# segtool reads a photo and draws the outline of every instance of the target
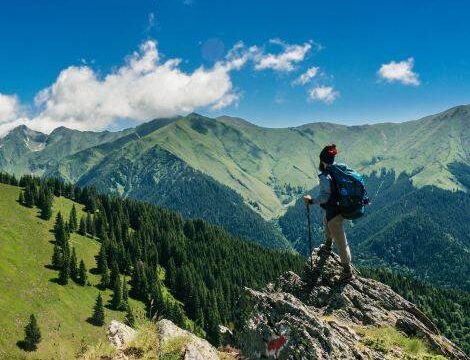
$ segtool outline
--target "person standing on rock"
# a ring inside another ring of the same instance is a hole
[[[313,204],[317,204],[325,210],[324,224],[326,239],[324,244],[320,247],[320,252],[326,255],[332,254],[332,243],[335,242],[343,267],[343,271],[339,280],[342,282],[347,282],[352,279],[353,275],[351,265],[351,254],[344,228],[344,218],[341,214],[339,209],[334,181],[329,171],[329,167],[334,164],[337,153],[336,145],[332,144],[324,147],[319,156],[320,160],[319,168],[320,172],[319,177],[319,183],[320,191],[318,196],[314,198],[310,195],[304,196],[304,200],[307,205]]]

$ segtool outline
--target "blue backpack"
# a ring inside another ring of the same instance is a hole
[[[369,201],[365,187],[363,176],[352,169],[348,168],[345,164],[333,164],[328,167],[328,172],[332,178],[333,182],[333,188],[335,192],[337,204],[341,214],[345,219],[357,219],[364,214],[364,206],[369,203]]]

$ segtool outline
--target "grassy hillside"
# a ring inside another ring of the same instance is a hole
[[[49,222],[38,218],[38,210],[24,207],[17,202],[20,188],[0,183],[0,306],[2,314],[0,318],[0,358],[23,358],[42,359],[49,358],[62,359],[71,358],[78,349],[82,340],[90,345],[105,336],[105,329],[89,324],[86,320],[91,314],[98,291],[94,286],[81,287],[72,282],[65,286],[58,285],[55,281],[58,272],[47,267],[50,262],[53,246],[51,241],[55,238],[50,231],[56,212],[60,211],[68,216],[73,203],[65,198],[55,198],[53,206],[54,214]],[[26,353],[16,346],[17,341],[23,339],[24,334],[23,329],[31,313],[36,314],[43,339],[35,353]],[[77,257],[84,260],[88,269],[93,268],[95,263],[94,257],[99,251],[98,242],[72,233],[70,244],[76,248]],[[122,319],[124,314],[106,309],[107,322],[111,319]],[[99,280],[96,276],[89,273],[88,278],[92,285],[97,284]],[[103,293],[105,302],[110,298],[110,291]]]

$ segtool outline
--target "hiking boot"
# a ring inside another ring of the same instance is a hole
[[[323,244],[322,244],[319,249],[318,253],[320,254],[318,255],[324,255],[328,256],[332,255],[332,249],[331,245]]]

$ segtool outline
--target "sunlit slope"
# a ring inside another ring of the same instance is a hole
[[[46,267],[50,262],[53,246],[53,235],[50,231],[56,213],[59,209],[67,217],[72,206],[72,202],[63,198],[55,198],[54,203],[54,215],[50,221],[45,221],[39,218],[37,209],[31,209],[21,206],[17,201],[20,188],[7,185],[0,184],[0,307],[2,315],[0,319],[0,359],[9,359],[21,357],[39,359],[71,359],[78,349],[82,339],[89,345],[106,336],[103,328],[93,326],[85,321],[91,314],[98,290],[95,286],[82,287],[70,282],[64,287],[53,281],[59,276],[57,272]],[[16,342],[23,339],[25,326],[31,312],[36,315],[43,339],[35,353],[25,353],[16,346]],[[70,244],[76,248],[78,260],[83,259],[88,269],[93,268],[95,263],[94,257],[100,248],[96,241],[72,233]],[[107,321],[113,318],[122,318],[124,314],[106,309]],[[93,286],[99,282],[98,277],[89,273],[88,277]],[[105,303],[109,298],[110,292],[106,292],[104,297]]]
[[[397,124],[382,124],[358,126],[346,126],[324,123],[314,123],[297,128],[273,129],[262,128],[237,118],[222,117],[216,120],[192,114],[143,138],[141,142],[143,147],[158,145],[179,157],[187,163],[240,193],[245,200],[258,203],[262,214],[269,219],[284,211],[284,205],[291,199],[285,190],[286,186],[310,188],[317,182],[316,176],[319,150],[327,143],[336,142],[340,149],[339,159],[367,174],[382,168],[393,170],[398,174],[404,172],[411,176],[415,187],[431,184],[447,189],[463,189],[461,185],[449,170],[448,165],[455,162],[468,163],[470,142],[467,128],[470,124],[469,107],[459,107],[421,120]]]

